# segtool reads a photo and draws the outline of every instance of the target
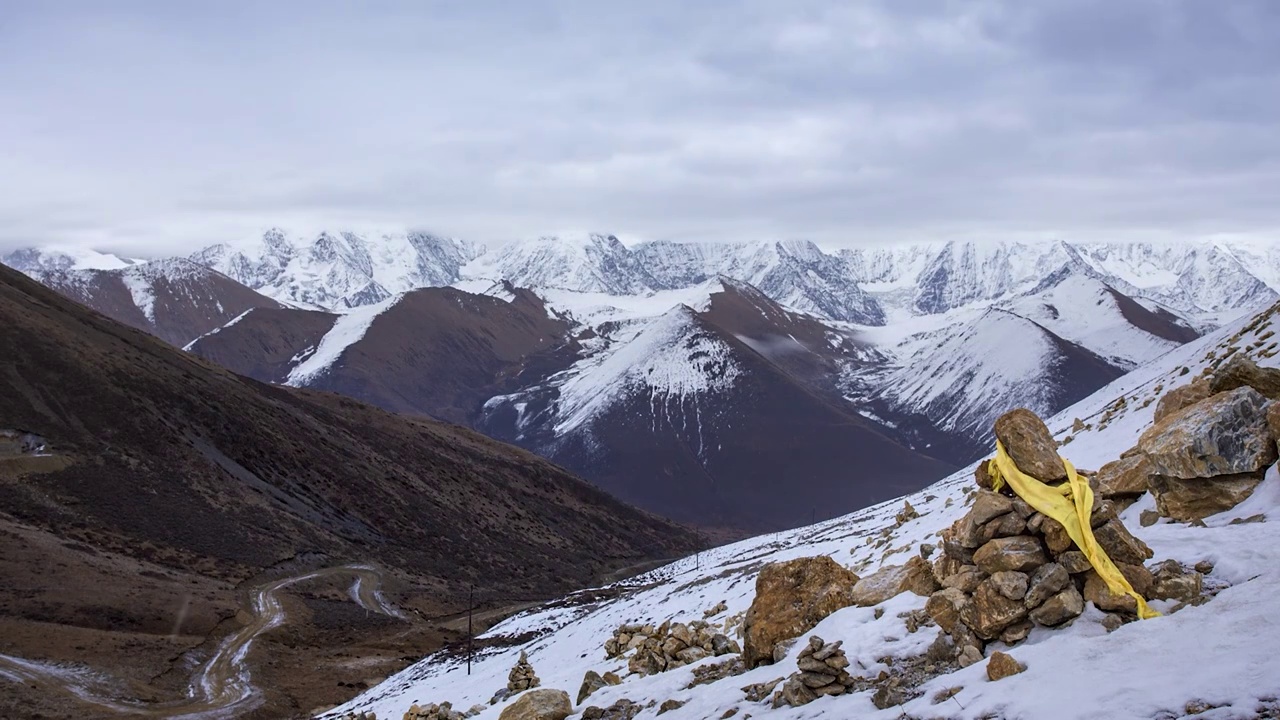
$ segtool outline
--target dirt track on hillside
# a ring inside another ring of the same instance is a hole
[[[0,678],[57,689],[71,694],[86,703],[117,713],[148,717],[181,718],[208,720],[237,717],[251,710],[260,703],[259,693],[253,684],[247,660],[254,641],[263,634],[285,623],[287,616],[280,598],[281,591],[297,583],[343,574],[354,575],[354,581],[349,593],[351,599],[368,611],[407,621],[410,617],[385,599],[381,592],[381,573],[377,568],[367,565],[347,565],[318,570],[265,583],[250,592],[247,610],[252,620],[223,639],[211,657],[194,672],[188,687],[188,696],[184,700],[161,703],[138,703],[111,693],[111,677],[80,669],[71,669],[0,654]]]

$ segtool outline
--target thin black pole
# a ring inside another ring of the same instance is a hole
[[[471,675],[471,670],[473,651],[473,616],[472,614],[474,606],[474,585],[472,585],[469,592],[468,607],[468,647],[467,670],[467,674]]]

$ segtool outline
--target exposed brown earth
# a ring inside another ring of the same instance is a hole
[[[698,543],[692,533],[624,505],[546,461],[464,429],[431,420],[396,416],[346,398],[265,385],[233,374],[82,307],[6,268],[0,268],[0,425],[46,437],[52,457],[6,459],[0,470],[0,653],[32,661],[64,663],[108,673],[119,695],[145,702],[175,702],[184,698],[193,668],[208,660],[223,639],[252,620],[240,612],[252,587],[307,571],[359,561],[386,569],[386,596],[415,617],[441,617],[463,609],[471,582],[488,608],[555,596],[623,566],[679,554]],[[263,691],[262,717],[291,716],[340,700],[454,636],[434,626],[363,614],[348,597],[346,588],[300,584],[280,594],[291,623],[266,633],[249,654]],[[1,679],[0,717],[64,717],[85,712],[79,701]]]

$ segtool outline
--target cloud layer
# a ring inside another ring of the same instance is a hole
[[[727,0],[716,2],[442,1],[396,3],[10,3],[0,13],[0,247],[65,241],[139,253],[174,252],[279,225],[298,229],[422,227],[490,242],[560,230],[599,229],[648,238],[810,238],[829,245],[955,237],[1176,237],[1223,233],[1274,236],[1280,219],[1280,4],[1267,0],[830,1]]]

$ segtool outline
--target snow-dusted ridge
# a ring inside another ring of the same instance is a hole
[[[644,705],[676,698],[686,704],[663,715],[674,720],[718,718],[731,710],[761,718],[865,717],[870,718],[1146,718],[1183,716],[1190,701],[1204,702],[1219,708],[1199,716],[1219,718],[1271,717],[1280,709],[1280,664],[1274,661],[1280,622],[1280,477],[1274,468],[1252,498],[1233,510],[1208,519],[1204,528],[1166,522],[1142,528],[1137,516],[1153,504],[1148,496],[1122,514],[1127,526],[1154,549],[1156,561],[1171,558],[1191,565],[1206,559],[1216,566],[1208,580],[1223,590],[1207,604],[1124,626],[1108,635],[1092,607],[1067,630],[1035,629],[1028,641],[1011,651],[1028,671],[995,683],[986,680],[985,662],[926,682],[920,696],[894,709],[876,710],[867,692],[819,700],[800,709],[747,703],[740,688],[786,675],[794,668],[797,646],[783,663],[690,689],[693,668],[716,662],[714,657],[684,668],[645,677],[628,677],[621,685],[598,690],[587,703],[604,707],[624,697]],[[487,632],[487,637],[513,637],[532,630],[538,637],[521,645],[483,651],[467,676],[463,657],[431,656],[325,716],[371,708],[381,717],[398,717],[413,703],[450,701],[459,709],[486,702],[505,681],[518,653],[526,650],[545,687],[564,689],[574,696],[586,670],[626,672],[625,661],[605,661],[602,645],[620,623],[702,619],[703,612],[723,599],[729,608],[712,622],[744,611],[753,599],[755,574],[763,563],[826,554],[861,574],[904,561],[965,512],[972,466],[907,498],[922,516],[896,527],[901,499],[808,527],[747,540],[687,558],[622,584],[633,591],[615,599],[583,605],[554,604],[517,615]],[[1062,453],[1080,467],[1094,468],[1121,455],[1149,423],[1158,393],[1193,378],[1235,348],[1268,366],[1280,366],[1275,336],[1280,320],[1271,313],[1245,319],[1172,351],[1107,386],[1048,421],[1064,440],[1078,417],[1093,427],[1074,434]],[[936,627],[909,633],[899,613],[922,607],[925,599],[907,593],[885,603],[880,618],[873,608],[848,608],[831,615],[811,632],[828,640],[843,640],[853,674],[871,676],[886,668],[883,659],[920,656],[937,635]],[[1232,519],[1263,514],[1266,521],[1231,525]],[[479,714],[481,720],[498,718],[504,702]],[[952,699],[934,702],[940,691],[959,688]],[[1172,602],[1156,602],[1156,610],[1171,611]]]

